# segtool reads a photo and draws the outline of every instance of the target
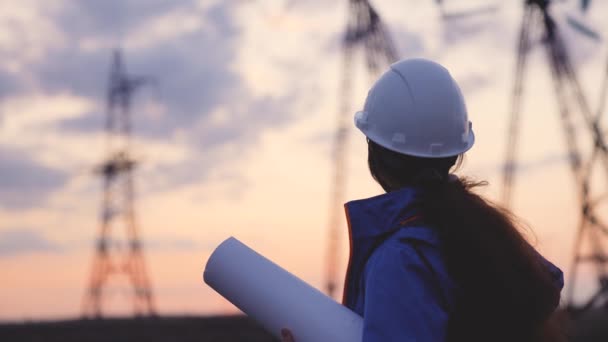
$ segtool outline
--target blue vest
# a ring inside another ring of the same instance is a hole
[[[448,317],[454,306],[453,300],[457,287],[448,274],[440,253],[440,242],[436,231],[424,225],[412,204],[421,190],[405,188],[367,199],[352,201],[345,205],[348,223],[351,249],[344,290],[343,304],[361,316],[364,322],[363,342],[418,341],[445,341]],[[555,279],[556,286],[563,287],[563,275],[561,271],[543,258]]]

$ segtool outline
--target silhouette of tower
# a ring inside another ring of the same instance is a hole
[[[334,297],[337,284],[340,238],[343,233],[342,228],[343,212],[342,207],[347,177],[345,170],[347,162],[348,134],[352,121],[351,104],[353,58],[358,48],[362,49],[366,64],[366,68],[371,77],[375,77],[385,67],[398,59],[397,54],[389,34],[378,13],[367,0],[349,0],[349,11],[346,30],[342,40],[343,64],[342,78],[340,86],[340,107],[337,117],[337,127],[334,138],[333,153],[334,164],[330,198],[329,223],[329,236],[327,253],[326,276],[326,291],[329,296]]]
[[[133,308],[135,316],[155,315],[154,301],[149,279],[146,272],[141,243],[138,236],[134,203],[133,171],[137,163],[130,155],[130,135],[131,131],[130,112],[131,98],[135,90],[148,82],[148,78],[127,76],[120,50],[115,50],[110,75],[107,96],[107,106],[106,131],[107,135],[106,160],[95,170],[103,178],[103,190],[100,231],[96,244],[95,253],[89,287],[83,302],[83,316],[101,318],[104,308],[103,303],[108,294],[109,281],[119,275],[125,276],[132,287],[131,297],[133,301]],[[124,228],[125,238],[121,239],[116,238],[118,228]]]
[[[594,307],[602,306],[608,309],[608,255],[606,247],[608,240],[608,227],[599,214],[599,207],[606,204],[606,193],[597,196],[591,190],[597,190],[598,185],[605,187],[608,179],[608,147],[600,123],[601,115],[604,110],[607,82],[606,78],[603,83],[600,104],[595,114],[590,107],[581,87],[564,41],[560,34],[559,28],[549,12],[550,0],[526,0],[523,20],[520,33],[510,120],[506,159],[503,176],[503,189],[502,200],[505,206],[510,205],[516,172],[516,156],[522,98],[527,57],[532,45],[535,25],[539,25],[543,34],[542,40],[551,74],[557,103],[568,154],[568,161],[577,187],[580,215],[569,282],[569,291],[566,299],[571,312],[582,312]],[[583,264],[590,264],[594,269],[598,283],[596,292],[580,305],[575,304],[574,295],[579,276],[578,269]],[[584,125],[578,132],[587,131],[592,140],[592,151],[587,161],[583,161],[583,152],[580,147],[581,137],[575,130],[574,113],[580,114]],[[594,178],[594,169],[600,173]]]

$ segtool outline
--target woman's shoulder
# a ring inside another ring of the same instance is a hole
[[[386,283],[401,284],[408,283],[408,286],[425,287],[436,296],[446,310],[452,306],[452,299],[456,287],[448,272],[440,250],[439,240],[436,234],[431,228],[421,227],[413,227],[411,231],[395,233],[381,244],[370,257],[364,271],[364,277],[367,284],[374,283]]]
[[[440,259],[440,240],[436,230],[431,227],[421,224],[419,225],[402,227],[384,238],[382,242],[378,245],[370,257],[370,261],[384,260],[384,262],[389,261],[393,261],[396,263],[417,264],[428,258],[436,259]]]
[[[415,240],[401,241],[397,239],[390,238],[378,248],[371,257],[367,266],[364,278],[363,294],[364,312],[364,330],[370,336],[378,336],[378,340],[396,340],[397,335],[400,339],[432,341],[444,340],[447,322],[449,314],[453,309],[453,295],[446,283],[439,278],[439,274],[430,263],[426,263],[422,258],[430,258],[427,250],[418,252]],[[429,249],[437,249],[431,245],[426,244]]]
[[[421,227],[408,227],[393,234],[381,243],[373,252],[368,261],[368,267],[384,267],[401,268],[406,269],[411,268],[422,267],[427,268],[434,265],[426,265],[427,263],[434,264],[443,264],[439,247],[440,242],[436,234],[431,228]]]

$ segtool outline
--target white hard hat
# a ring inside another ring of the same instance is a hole
[[[466,106],[461,91],[447,69],[437,63],[423,59],[409,59],[394,63],[376,82],[369,91],[363,110],[355,113],[355,125],[372,141],[390,150],[404,154],[421,157],[438,158],[458,155],[467,151],[473,146],[475,140],[472,125],[468,118]]]

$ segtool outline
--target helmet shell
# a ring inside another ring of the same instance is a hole
[[[356,113],[354,119],[356,127],[371,140],[384,147],[399,153],[420,157],[439,158],[458,155],[467,151],[473,146],[475,139],[463,96],[459,87],[446,68],[435,62],[423,59],[407,59],[395,63],[377,80],[368,93],[363,110]]]

